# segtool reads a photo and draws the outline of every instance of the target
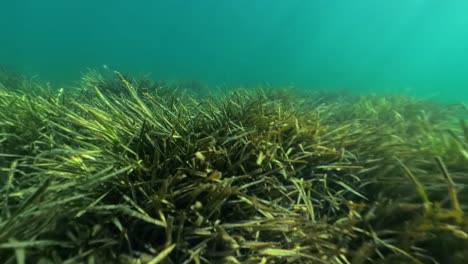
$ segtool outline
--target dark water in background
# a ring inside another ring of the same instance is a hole
[[[13,65],[23,71],[39,74],[42,79],[51,80],[53,85],[62,85],[76,79],[88,67],[100,67],[104,64],[123,72],[138,73],[150,73],[153,79],[195,79],[213,85],[231,85],[265,83],[273,85],[293,84],[300,87],[321,88],[340,88],[360,90],[408,92],[419,96],[468,101],[468,0],[234,0],[131,0],[83,0],[77,1],[39,0],[3,0],[0,4],[0,64]]]

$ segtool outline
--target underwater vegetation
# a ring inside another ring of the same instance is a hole
[[[5,263],[306,263],[465,263],[468,258],[468,196],[464,188],[468,181],[468,109],[462,104],[442,104],[399,95],[356,95],[344,97],[337,93],[286,89],[234,89],[214,95],[204,94],[199,83],[185,82],[186,86],[130,77],[116,72],[91,71],[83,75],[75,90],[55,90],[42,83],[16,76],[11,78],[5,70],[0,77],[0,258]]]

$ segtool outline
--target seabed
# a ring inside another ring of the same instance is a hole
[[[54,89],[45,84],[2,70],[0,76],[0,260],[4,263],[254,263],[468,263],[468,196],[464,188],[468,181],[468,108],[462,104],[444,104],[397,94],[373,95],[341,94],[337,92],[305,91],[289,88],[224,89],[210,94],[196,83],[172,84],[123,75],[117,72],[91,70],[83,75],[75,89]]]

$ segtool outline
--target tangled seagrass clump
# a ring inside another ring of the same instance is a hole
[[[351,263],[464,263],[468,257],[467,196],[463,189],[468,180],[468,128],[463,121],[468,113],[465,105],[443,105],[398,95],[374,95],[341,97],[337,94],[279,89],[232,90],[221,95],[201,97],[146,80],[129,80],[118,72],[101,80],[98,73],[85,75],[82,84],[83,91],[52,91],[30,81],[35,93],[19,92],[8,82],[0,86],[0,258],[5,263]]]

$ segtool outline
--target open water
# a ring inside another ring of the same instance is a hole
[[[17,0],[0,2],[0,64],[13,66],[23,72],[38,74],[40,78],[50,80],[53,86],[66,85],[77,79],[88,68],[107,66],[126,73],[151,73],[152,79],[173,79],[196,80],[211,85],[292,85],[306,89],[348,89],[358,91],[407,93],[412,95],[443,100],[468,101],[468,1],[462,0],[237,0],[82,0],[78,1],[48,0]]]

